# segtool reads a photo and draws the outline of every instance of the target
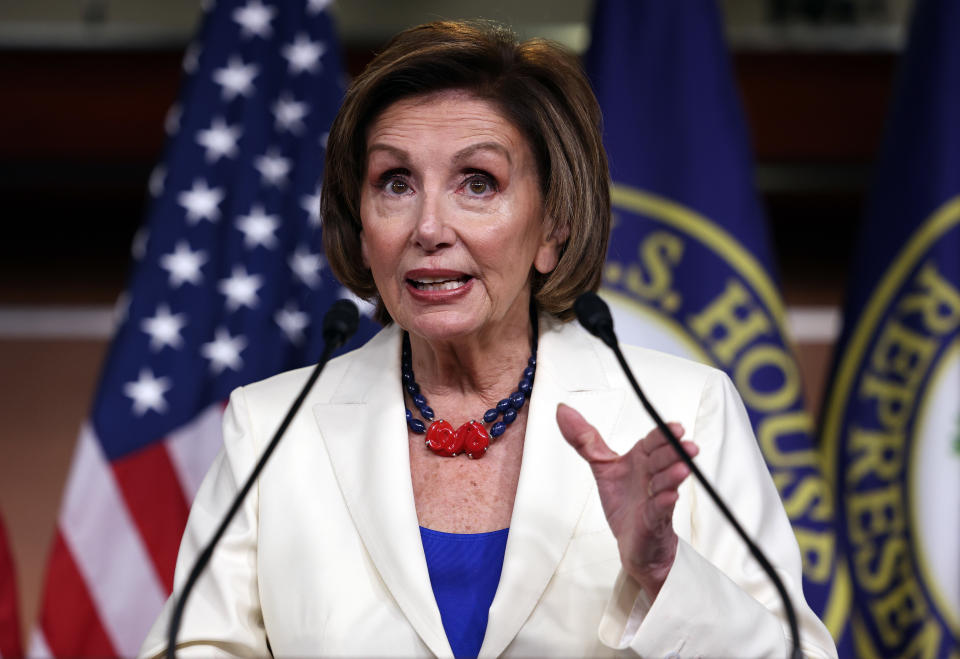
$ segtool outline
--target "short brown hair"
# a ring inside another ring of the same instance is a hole
[[[367,128],[385,108],[402,99],[450,89],[463,90],[496,105],[528,140],[536,161],[547,218],[554,223],[550,230],[568,235],[555,270],[545,275],[532,271],[531,292],[540,308],[563,319],[572,318],[572,304],[579,294],[599,287],[610,229],[609,173],[601,136],[601,116],[598,104],[576,57],[556,44],[538,38],[520,43],[512,32],[492,23],[440,21],[412,28],[398,34],[351,84],[328,136],[321,205],[324,247],[331,269],[344,285],[360,297],[373,298],[378,294],[371,274],[361,261],[360,187],[365,173]],[[377,318],[385,323],[391,320],[381,302],[378,306]]]

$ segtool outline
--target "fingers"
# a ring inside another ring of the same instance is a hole
[[[682,462],[673,464],[667,468],[652,474],[648,481],[648,494],[651,498],[655,498],[662,492],[670,490],[675,493],[677,489],[686,477],[690,474],[690,470],[688,466]]]
[[[677,453],[672,444],[666,444],[649,453],[647,459],[650,471],[655,472],[662,470],[677,462],[681,462],[682,458]],[[699,452],[698,446],[691,441],[682,441],[681,444],[688,456],[695,457]]]
[[[591,425],[574,409],[560,402],[557,408],[556,417],[559,428],[566,441],[588,462],[598,462],[616,459],[619,455],[608,447],[596,429]]]
[[[645,453],[649,454],[664,445],[669,446],[668,441],[658,428],[656,427],[641,440],[641,444]],[[670,422],[666,424],[677,439],[682,438],[685,431],[682,425],[676,422]]]
[[[685,463],[674,447],[658,429],[653,429],[641,442],[641,448],[646,453],[647,481],[647,493],[649,498],[659,505],[670,506],[676,501],[676,489],[690,473],[690,469]],[[681,446],[688,456],[695,457],[699,452],[699,448],[692,441],[681,441]],[[668,423],[668,427],[678,439],[684,435],[684,428],[677,423]]]

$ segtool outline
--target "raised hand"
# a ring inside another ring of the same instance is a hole
[[[623,569],[654,599],[665,581],[675,558],[678,540],[672,525],[673,510],[678,497],[678,487],[691,472],[660,431],[655,428],[623,455],[619,455],[608,446],[598,432],[573,408],[560,403],[556,413],[557,422],[563,436],[590,465],[597,484],[602,506],[611,529],[617,540]],[[697,455],[698,447],[692,442],[683,440],[682,445],[690,457]],[[685,431],[679,423],[669,423],[669,427],[679,439]]]

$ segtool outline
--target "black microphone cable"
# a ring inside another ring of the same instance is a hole
[[[592,334],[599,338],[612,349],[645,410],[653,419],[658,428],[704,488],[747,546],[750,552],[771,580],[782,599],[792,638],[791,658],[802,659],[803,655],[800,649],[799,629],[795,611],[784,585],[770,562],[759,547],[754,543],[715,490],[683,448],[678,440],[648,400],[636,380],[619,347],[618,341],[613,329],[613,321],[608,306],[598,295],[592,292],[587,292],[579,296],[574,305],[575,312],[580,323]]]
[[[349,300],[341,299],[333,304],[324,317],[323,326],[324,350],[316,365],[248,478],[238,493],[212,538],[197,558],[172,611],[168,629],[168,642],[165,656],[169,659],[175,659],[176,639],[181,623],[186,601],[200,575],[210,560],[217,544],[251,488],[320,374],[333,352],[347,341],[357,329],[359,317],[356,305]]]

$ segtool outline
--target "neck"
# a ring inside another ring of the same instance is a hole
[[[513,323],[503,323],[495,331],[446,341],[429,341],[421,337],[410,335],[413,368],[418,382],[423,389],[433,395],[478,396],[488,403],[494,404],[516,388],[519,373],[523,370],[530,355],[532,330],[530,314],[524,314]]]

